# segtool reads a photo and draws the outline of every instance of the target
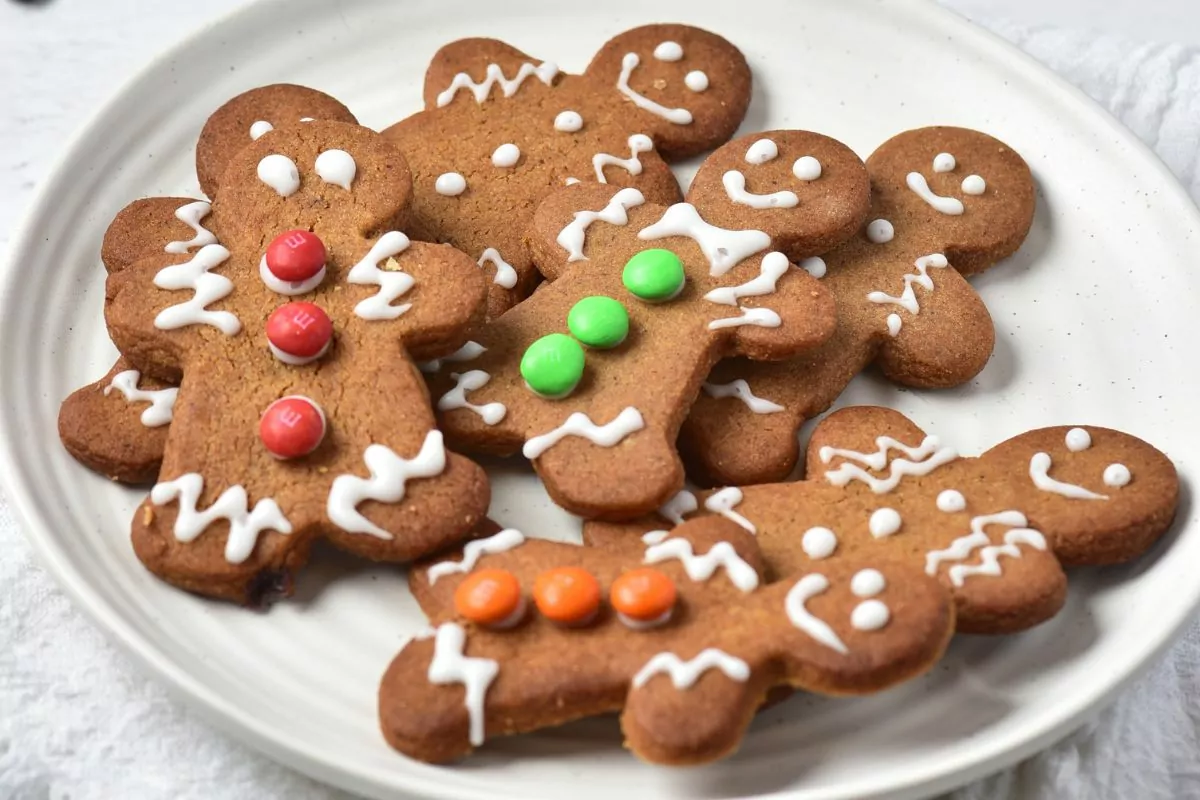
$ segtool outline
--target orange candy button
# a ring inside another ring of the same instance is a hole
[[[533,593],[535,604],[542,615],[557,623],[569,625],[588,623],[595,615],[601,603],[601,590],[598,580],[585,569],[574,567],[562,567],[541,573],[536,579]]]
[[[505,627],[516,623],[519,619],[523,604],[520,583],[510,571],[499,569],[480,569],[468,575],[458,586],[454,595],[455,609],[460,615],[473,622],[486,626]]]
[[[676,601],[676,588],[673,580],[659,570],[651,568],[640,568],[625,573],[614,581],[611,588],[611,604],[620,615],[636,623],[653,623],[665,620],[669,615]]]

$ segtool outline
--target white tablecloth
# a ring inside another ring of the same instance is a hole
[[[125,798],[326,800],[345,797],[274,763],[208,727],[141,672],[76,610],[35,562],[4,501],[0,499],[0,798],[19,800]],[[0,3],[0,183],[0,245],[4,243],[32,189],[70,133],[127,73],[182,33],[243,0],[211,0],[194,4],[132,0],[59,0],[42,8]],[[960,790],[954,799],[1200,798],[1200,629],[1198,625],[1096,721],[1053,748],[1011,770]],[[1174,44],[1154,44],[1064,28],[1032,27],[986,19],[985,23],[1081,87],[1154,148],[1196,199],[1200,194],[1200,48]],[[950,0],[976,13],[981,0]],[[1200,24],[1200,8],[1190,16],[1190,36]]]

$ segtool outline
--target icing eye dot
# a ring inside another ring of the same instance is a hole
[[[520,150],[514,143],[505,143],[496,148],[492,155],[492,162],[494,166],[502,168],[509,168],[516,165],[521,155]]]
[[[657,45],[653,53],[654,57],[658,60],[666,62],[672,62],[679,61],[683,56],[683,50],[680,44],[673,41],[664,41]]]
[[[332,149],[321,152],[315,161],[314,168],[320,178],[327,183],[349,190],[356,175],[356,162],[348,152],[338,149]]]
[[[501,628],[514,626],[523,616],[525,604],[517,577],[507,570],[488,568],[477,570],[468,575],[457,587],[454,594],[454,606],[458,614],[471,621],[488,627]]]
[[[260,120],[253,123],[250,128],[249,133],[251,139],[256,140],[267,133],[274,130],[273,125],[269,122],[264,120]]]
[[[288,157],[278,154],[272,154],[262,158],[257,167],[257,174],[260,180],[273,189],[282,197],[288,197],[300,188],[300,177],[296,164]]]
[[[890,612],[888,608],[882,601],[871,599],[859,603],[851,613],[851,624],[856,630],[870,631],[877,630],[886,626],[890,619]]]
[[[582,128],[583,124],[582,116],[578,112],[571,110],[564,110],[555,117],[554,126],[555,130],[562,132],[577,132]]]
[[[752,144],[748,149],[745,156],[745,161],[750,164],[759,165],[766,163],[774,159],[778,156],[778,148],[775,142],[770,139],[759,139]]]
[[[323,411],[317,403],[305,396],[293,395],[276,400],[267,407],[260,420],[260,438],[267,450],[273,457],[282,460],[302,457],[314,451],[321,443],[326,432],[326,419]]]
[[[1089,448],[1092,443],[1090,435],[1087,430],[1080,428],[1072,428],[1065,434],[1065,444],[1070,451],[1075,452],[1080,452]]]
[[[798,265],[813,277],[819,279],[824,277],[827,271],[827,266],[825,261],[820,257],[813,256],[805,259]]]
[[[1106,485],[1111,487],[1118,488],[1125,486],[1131,481],[1131,472],[1125,465],[1118,463],[1114,463],[1105,468],[1103,475],[1103,480]]]
[[[570,333],[583,344],[593,348],[606,349],[620,345],[628,335],[629,327],[628,313],[622,304],[613,298],[602,296],[592,296],[581,299],[570,310],[567,321]]]
[[[874,538],[884,538],[897,532],[902,525],[902,519],[899,513],[894,509],[885,507],[878,509],[872,513],[869,522],[869,530]]]
[[[818,179],[822,173],[822,166],[817,158],[810,156],[803,156],[794,162],[793,169],[793,173],[799,180],[810,181]]]
[[[944,152],[936,155],[933,160],[932,168],[935,173],[942,173],[954,170],[957,166],[955,157],[949,153]]]
[[[626,263],[622,275],[622,281],[625,287],[638,298],[650,302],[666,302],[678,296],[685,284],[685,272],[681,261],[677,255],[668,249],[652,248],[637,253]]]
[[[585,363],[585,354],[580,344],[569,336],[554,332],[535,341],[525,351],[520,364],[520,372],[529,388],[537,394],[548,399],[560,399],[567,396],[575,389],[582,377]]]
[[[695,70],[687,73],[684,78],[685,86],[690,90],[697,93],[704,92],[709,86],[709,78],[705,72],[699,70]]]
[[[672,579],[659,570],[651,568],[640,568],[624,573],[613,582],[610,591],[610,602],[623,623],[636,629],[651,627],[662,624],[669,620],[676,600],[676,588]]]
[[[880,244],[890,242],[894,236],[894,227],[887,219],[876,219],[869,223],[866,228],[867,239],[873,243]]]
[[[982,195],[986,189],[986,182],[981,176],[972,174],[968,176],[962,181],[961,188],[964,194],[975,196]]]
[[[435,185],[436,193],[446,196],[457,196],[463,193],[467,187],[466,179],[460,174],[451,172],[441,174],[436,180]]]
[[[851,579],[851,592],[859,597],[864,598],[875,596],[886,588],[886,580],[882,573],[875,569],[868,568],[858,571]]]
[[[268,318],[266,325],[266,334],[270,351],[282,362],[291,365],[301,365],[313,362],[325,354],[331,345],[333,329],[332,322],[324,310],[316,304],[305,302],[291,302],[278,307]]]
[[[964,510],[966,506],[966,500],[962,493],[953,489],[942,490],[936,500],[936,505],[939,510],[946,513],[956,513]]]
[[[802,548],[808,557],[815,560],[819,560],[829,557],[836,550],[838,542],[836,535],[832,530],[824,527],[813,527],[804,532],[801,543]]]
[[[589,571],[576,567],[561,567],[543,572],[536,578],[533,594],[536,607],[542,615],[556,623],[567,625],[586,625],[595,618],[601,604],[601,588],[595,577]]]

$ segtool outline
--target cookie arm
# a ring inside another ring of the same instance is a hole
[[[118,272],[140,260],[158,255],[187,253],[218,240],[211,228],[209,216],[212,206],[206,201],[180,197],[150,197],[134,201],[118,212],[106,230],[101,247],[101,258],[108,272]]]

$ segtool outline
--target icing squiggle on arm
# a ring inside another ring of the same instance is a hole
[[[629,80],[634,70],[640,63],[640,58],[636,53],[630,52],[625,55],[622,60],[622,68],[616,86],[618,91],[630,99],[635,105],[672,123],[681,125],[690,124],[693,120],[692,114],[688,110],[681,108],[668,108],[644,96],[631,88],[629,84]]]
[[[633,678],[633,688],[641,688],[656,674],[667,674],[676,689],[687,689],[694,685],[703,673],[712,669],[718,669],[733,681],[744,682],[749,679],[750,671],[749,665],[743,660],[728,654],[716,648],[707,648],[692,658],[685,662],[673,653],[667,652],[656,654]]]
[[[496,554],[510,550],[524,543],[526,537],[517,529],[505,529],[489,537],[469,542],[464,547],[462,560],[457,562],[451,561],[440,562],[427,569],[427,578],[432,586],[439,578],[456,573],[469,573],[474,569],[480,557],[486,554]]]
[[[455,623],[445,623],[438,627],[435,636],[435,652],[427,673],[427,679],[434,684],[458,683],[463,685],[465,690],[464,704],[468,712],[469,722],[469,741],[474,746],[482,746],[485,736],[485,697],[491,683],[499,672],[499,664],[496,660],[464,656],[466,633],[463,627]]]
[[[467,409],[477,414],[489,426],[497,424],[503,420],[507,412],[506,406],[498,402],[491,402],[481,406],[470,403],[466,398],[466,393],[484,387],[490,380],[490,374],[482,370],[471,370],[464,373],[451,373],[450,377],[455,380],[456,385],[442,396],[437,403],[438,410],[447,411],[458,409]]]
[[[764,256],[761,261],[759,276],[745,283],[731,287],[720,287],[712,290],[705,295],[704,299],[715,303],[733,306],[737,306],[739,298],[766,295],[776,291],[778,280],[789,271],[790,263],[783,253],[772,251]]]
[[[360,301],[353,310],[361,318],[375,321],[396,319],[411,308],[411,304],[391,305],[393,301],[411,289],[415,282],[411,276],[401,271],[386,271],[379,268],[379,263],[385,259],[392,258],[408,249],[411,240],[404,234],[394,230],[386,233],[373,245],[365,256],[348,272],[347,281],[352,284],[363,285],[376,285],[381,287],[376,295]]]
[[[422,373],[436,373],[444,363],[459,363],[473,360],[486,351],[487,348],[475,341],[468,341],[454,353],[441,358],[419,363],[418,367]]]
[[[763,308],[741,308],[742,314],[738,317],[724,318],[712,321],[708,325],[708,330],[715,330],[746,325],[771,328],[779,327],[782,321],[778,314],[771,309]]]
[[[597,181],[601,183],[607,183],[604,173],[604,166],[617,166],[623,168],[632,175],[639,175],[644,171],[638,155],[653,150],[653,142],[648,136],[639,133],[630,136],[627,141],[632,155],[627,159],[621,159],[606,153],[599,153],[593,156],[592,161]]]
[[[685,489],[678,492],[658,510],[659,515],[677,525],[683,524],[685,515],[698,510],[698,502],[696,496],[691,492]]]
[[[174,241],[167,244],[164,249],[166,253],[179,254],[186,254],[192,249],[218,243],[217,237],[211,232],[204,228],[201,222],[211,211],[211,204],[205,201],[198,201],[181,206],[176,210],[175,217],[193,230],[195,235],[190,241]]]
[[[706,581],[722,566],[725,570],[731,583],[742,592],[750,592],[757,588],[759,581],[757,571],[739,556],[733,546],[727,542],[719,542],[713,545],[707,553],[700,555],[694,554],[691,542],[682,538],[672,538],[651,546],[645,551],[644,564],[654,564],[669,560],[680,560],[690,579],[694,581]]]
[[[240,485],[229,486],[204,512],[197,509],[197,503],[203,490],[204,478],[197,473],[187,473],[174,480],[158,483],[149,494],[153,505],[163,505],[177,499],[179,503],[173,532],[176,540],[182,543],[192,542],[216,520],[225,519],[230,525],[225,548],[225,558],[231,564],[241,564],[248,558],[255,547],[260,533],[266,530],[274,530],[285,535],[292,534],[292,527],[274,499],[266,498],[260,499],[252,510],[248,509],[248,497],[245,488]]]
[[[597,425],[583,412],[573,412],[562,425],[550,431],[527,440],[522,451],[526,459],[534,460],[567,436],[576,436],[584,438],[599,446],[612,447],[632,434],[643,429],[645,425],[644,419],[635,407],[626,407],[615,419],[603,425]]]
[[[241,331],[241,322],[233,313],[226,311],[208,311],[207,305],[229,295],[233,289],[233,283],[226,277],[208,271],[225,262],[230,255],[227,249],[217,244],[210,244],[202,248],[186,263],[169,266],[159,271],[153,280],[156,287],[168,290],[192,289],[193,297],[184,303],[171,306],[158,313],[154,321],[155,326],[162,330],[172,330],[195,324],[206,324],[217,328],[230,337]]]
[[[439,94],[435,102],[438,107],[444,107],[451,102],[459,89],[466,88],[472,92],[477,103],[483,103],[488,97],[493,87],[499,85],[505,98],[511,97],[529,76],[534,75],[545,85],[550,86],[559,71],[555,63],[545,62],[536,67],[530,63],[522,64],[512,79],[506,78],[501,67],[494,63],[487,65],[484,81],[476,84],[468,73],[457,73],[452,79],[450,86]]]
[[[716,492],[705,500],[705,508],[709,511],[724,517],[733,522],[752,534],[757,534],[756,526],[745,517],[733,510],[744,498],[743,492],[738,487],[727,487]]]
[[[107,397],[114,388],[121,393],[127,402],[147,402],[151,405],[143,411],[140,417],[141,423],[147,428],[160,427],[172,421],[174,404],[179,390],[174,387],[158,390],[144,390],[139,388],[140,372],[136,370],[127,370],[117,374],[102,393]]]
[[[495,248],[486,248],[478,259],[477,264],[481,267],[486,263],[491,263],[497,271],[492,283],[510,289],[514,288],[518,281],[518,276],[513,266],[505,260]]]
[[[961,587],[968,576],[976,574],[1001,575],[998,556],[1020,557],[1019,544],[1025,544],[1040,550],[1046,550],[1045,537],[1038,531],[1025,527],[1028,523],[1027,518],[1019,511],[1009,510],[991,514],[973,517],[970,523],[971,533],[953,540],[945,549],[929,551],[926,555],[925,573],[935,577],[943,561],[965,561],[977,548],[983,548],[980,552],[980,565],[957,564],[949,569],[948,574],[953,585]],[[1010,526],[1010,530],[1006,532],[1003,545],[992,545],[990,538],[984,529],[991,524]]]
[[[868,454],[825,446],[818,451],[821,461],[827,465],[835,456],[847,459],[838,469],[826,472],[825,476],[834,486],[845,486],[852,480],[859,480],[868,485],[875,494],[891,492],[905,476],[927,475],[938,467],[956,459],[958,455],[954,448],[942,447],[936,436],[927,436],[918,447],[907,446],[891,437],[881,436],[876,439],[877,452]],[[888,464],[888,452],[896,450],[908,457],[891,460],[888,477],[877,478],[851,461],[857,461],[876,471],[883,470]]]
[[[777,413],[785,410],[784,406],[754,395],[745,379],[737,379],[729,383],[717,384],[707,382],[702,385],[703,391],[708,395],[715,398],[724,398],[733,397],[742,401],[753,413],[762,414]]]
[[[364,462],[370,474],[369,479],[347,474],[338,476],[332,484],[326,506],[326,514],[333,523],[347,532],[368,534],[389,541],[394,538],[392,534],[369,521],[357,510],[357,506],[366,500],[392,504],[401,502],[405,495],[407,482],[414,479],[435,477],[445,471],[446,455],[441,431],[432,430],[427,433],[418,455],[411,459],[403,458],[384,445],[372,444],[364,451]]]
[[[564,227],[557,236],[556,242],[568,252],[568,262],[587,260],[583,253],[587,229],[593,222],[600,221],[615,225],[624,225],[628,223],[628,210],[641,205],[645,202],[644,196],[638,189],[626,188],[617,192],[603,209],[596,211],[585,210],[575,212],[571,223]]]

